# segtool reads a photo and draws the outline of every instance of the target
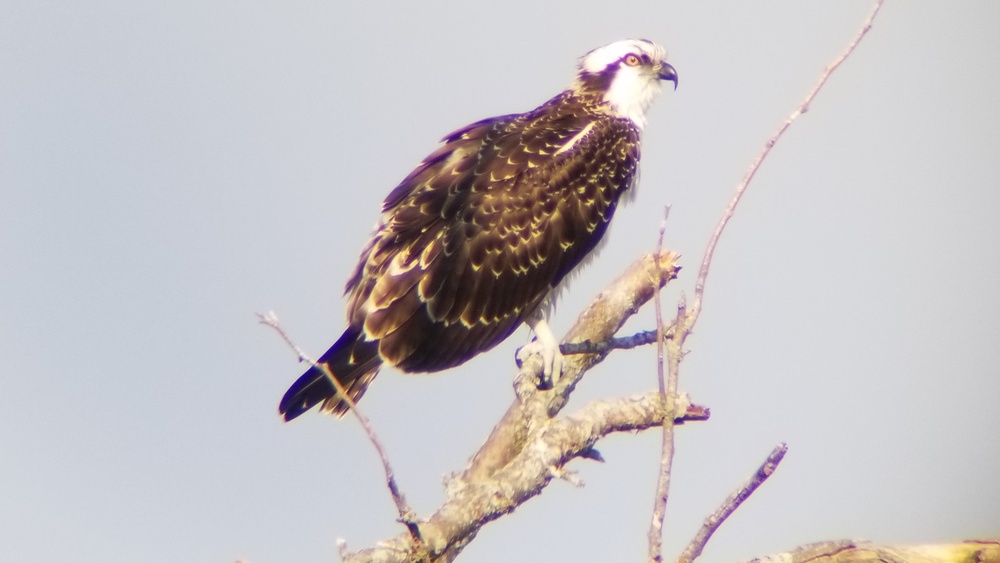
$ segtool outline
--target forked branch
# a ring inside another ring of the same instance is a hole
[[[679,366],[686,340],[699,318],[703,302],[705,286],[715,250],[728,223],[752,180],[771,150],[794,121],[809,110],[811,104],[832,74],[852,53],[871,28],[875,18],[882,6],[884,0],[878,0],[861,28],[848,45],[821,74],[816,84],[801,103],[781,125],[766,143],[748,169],[723,213],[707,245],[695,284],[694,299],[689,309],[686,305],[682,296],[673,332],[666,343],[669,361],[668,380],[675,386],[679,373]],[[668,492],[663,487],[668,486],[673,450],[672,436],[669,427],[664,425],[663,462],[654,501],[654,509],[649,535],[649,562],[656,563],[662,560],[660,532]],[[658,316],[658,324],[662,323]]]
[[[664,414],[660,392],[651,392],[638,397],[594,402],[567,416],[559,416],[570,394],[586,372],[602,360],[605,353],[571,355],[564,359],[562,374],[551,390],[539,391],[536,386],[540,363],[530,357],[522,366],[516,384],[518,397],[463,473],[453,476],[446,487],[446,500],[434,514],[418,524],[427,550],[423,555],[432,561],[451,561],[475,536],[483,525],[509,512],[541,491],[556,477],[579,482],[566,467],[574,458],[599,459],[594,447],[601,437],[613,432],[634,431],[662,425]],[[594,299],[581,315],[564,340],[570,342],[588,340],[596,342],[608,339],[654,294],[654,287],[674,278],[678,270],[675,253],[663,252],[657,257],[644,256]],[[403,534],[372,548],[345,554],[345,561],[420,561],[409,534]],[[679,423],[708,419],[708,410],[680,399],[675,420]]]

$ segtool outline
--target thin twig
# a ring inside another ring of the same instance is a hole
[[[807,111],[810,105],[831,75],[851,54],[869,30],[884,0],[878,0],[860,31],[846,48],[822,73],[817,83],[799,106],[779,127],[765,145],[747,171],[734,193],[708,243],[695,284],[694,300],[691,307],[687,308],[683,295],[679,303],[675,325],[670,339],[666,343],[669,359],[667,388],[664,396],[668,414],[673,407],[672,400],[675,395],[680,363],[686,339],[691,333],[700,315],[706,281],[716,247],[726,226],[750,183],[763,161],[794,120]],[[649,534],[649,561],[656,562],[663,560],[660,551],[662,520],[668,494],[670,477],[669,471],[673,450],[672,426],[664,423],[663,455],[653,518]],[[662,377],[662,340],[658,340],[660,362],[661,392],[663,388]],[[657,296],[657,316],[658,330],[662,330],[662,324]]]
[[[707,542],[724,521],[774,472],[788,450],[786,443],[779,443],[773,450],[756,472],[724,501],[722,505],[711,515],[706,519],[696,535],[677,559],[678,563],[688,563],[700,556]]]
[[[674,397],[672,393],[676,393],[676,388],[671,392],[664,376],[664,329],[659,284],[654,284],[654,305],[656,325],[657,363],[658,388],[664,415],[660,466],[654,499],[654,506],[648,534],[649,549],[648,556],[651,562],[662,562],[662,529],[668,497],[674,441],[673,433],[674,427]],[[661,270],[659,258],[662,247],[670,207],[666,206],[660,228],[655,256],[656,275],[659,279]]]
[[[688,319],[688,328],[693,327],[700,314],[705,285],[714,252],[721,236],[750,182],[771,150],[794,120],[809,110],[809,106],[832,74],[852,53],[871,28],[875,17],[881,8],[884,0],[877,0],[873,9],[859,32],[844,51],[828,66],[824,70],[816,84],[803,101],[781,125],[764,146],[743,177],[711,237],[705,252],[695,284],[695,293],[690,315]]]
[[[645,330],[626,337],[614,337],[602,342],[594,342],[587,340],[579,342],[560,343],[560,351],[563,355],[588,354],[605,354],[618,349],[629,349],[657,343],[658,337],[658,330]],[[663,328],[663,337],[669,338],[672,333],[673,324]]]
[[[320,364],[303,352],[286,333],[273,311],[264,314],[256,313],[260,323],[273,328],[280,336],[296,353],[301,361],[305,361],[314,367],[321,370],[337,391],[340,399],[344,401],[360,423],[379,456],[382,463],[387,485],[399,515],[399,521],[407,527],[417,549],[422,549],[423,542],[417,521],[416,515],[406,501],[398,486],[394,477],[394,473],[385,450],[367,417],[360,411],[341,384],[332,373],[326,364]]]

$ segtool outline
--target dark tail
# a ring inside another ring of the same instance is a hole
[[[319,364],[325,364],[353,401],[357,402],[377,374],[382,362],[378,352],[378,342],[366,341],[361,331],[349,328],[345,332],[318,361]],[[280,402],[279,413],[283,415],[285,421],[290,421],[322,402],[321,410],[331,412],[340,417],[349,410],[347,403],[337,399],[337,391],[324,372],[313,366],[299,378],[288,390]]]

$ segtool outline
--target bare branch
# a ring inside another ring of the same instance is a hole
[[[708,243],[695,284],[695,292],[691,315],[687,318],[688,328],[693,327],[699,317],[706,281],[716,246],[726,226],[752,179],[771,150],[792,123],[800,116],[808,111],[812,102],[832,74],[852,53],[871,28],[875,17],[881,8],[884,0],[877,0],[873,9],[860,30],[847,47],[830,65],[825,68],[816,84],[803,101],[781,125],[766,143],[754,161],[748,169],[730,201]]]
[[[398,514],[398,521],[406,526],[413,541],[416,546],[422,546],[423,542],[415,513],[407,503],[394,478],[394,473],[385,450],[369,420],[357,407],[341,384],[330,371],[327,365],[318,363],[302,351],[294,342],[280,324],[279,320],[273,310],[264,314],[256,313],[260,323],[273,328],[290,347],[296,352],[300,359],[321,370],[337,391],[339,398],[347,403],[351,412],[355,415],[378,454],[382,464],[388,489],[397,508]]]
[[[482,526],[510,512],[529,499],[539,494],[554,478],[561,479],[568,473],[564,467],[575,458],[593,458],[593,447],[600,438],[615,432],[634,432],[663,424],[663,412],[659,392],[651,392],[644,395],[622,399],[596,401],[588,404],[572,415],[553,421],[531,437],[526,446],[504,467],[495,472],[489,480],[470,482],[457,475],[447,485],[447,501],[421,527],[432,561],[450,561],[475,535]],[[373,548],[349,554],[344,563],[368,561],[395,562],[420,560],[410,550],[406,536],[398,536]],[[678,416],[677,423],[706,420],[709,414],[707,409],[691,404],[684,398],[684,415]]]
[[[661,447],[661,457],[654,499],[654,506],[649,529],[647,534],[648,548],[648,559],[653,562],[662,561],[662,531],[669,491],[670,474],[673,456],[674,444],[672,417],[674,405],[674,397],[669,394],[664,374],[664,326],[659,286],[654,289],[654,308],[656,325],[657,373],[658,387],[664,419]],[[656,271],[660,272],[660,264],[658,257],[661,251],[670,207],[667,207],[659,231],[655,261]]]
[[[537,390],[538,364],[532,357],[522,365],[516,384],[518,398],[473,459],[466,471],[451,478],[446,487],[446,500],[438,510],[419,526],[427,552],[415,553],[411,537],[404,534],[369,549],[346,555],[345,561],[417,561],[423,556],[435,561],[450,561],[473,539],[483,525],[505,514],[542,491],[554,477],[574,479],[564,466],[575,458],[601,459],[593,447],[601,437],[612,432],[640,430],[663,424],[664,411],[660,394],[656,391],[640,397],[592,403],[570,416],[558,417],[571,392],[587,370],[603,360],[604,354],[579,354],[564,359],[562,373],[552,390]],[[606,340],[653,295],[655,286],[675,277],[678,270],[675,253],[663,252],[658,256],[662,268],[657,273],[655,257],[645,255],[591,302],[564,340]],[[677,422],[708,419],[708,409],[687,404]]]
[[[259,313],[254,313],[258,318],[258,322],[274,329],[285,342],[296,354],[300,362],[304,361],[316,366],[316,362],[307,355],[304,352],[289,336],[280,324],[280,322],[273,311],[269,311],[263,314]]]
[[[515,388],[518,398],[510,407],[485,443],[475,455],[470,466],[465,473],[465,479],[471,481],[487,479],[498,469],[506,465],[515,453],[522,448],[530,432],[556,415],[566,403],[570,394],[585,372],[606,357],[606,353],[581,354],[564,358],[562,373],[551,391],[538,391],[536,383],[542,362],[534,355],[523,364],[515,381]],[[574,325],[563,339],[564,342],[601,342],[607,340],[654,295],[653,281],[656,277],[654,256],[644,255],[596,297],[580,315]],[[680,268],[676,264],[678,255],[665,251],[660,257],[662,268],[660,283],[664,284],[675,277]]]
[[[877,545],[867,541],[844,540],[821,542],[802,546],[790,552],[753,559],[750,563],[854,563],[865,561],[923,563],[983,562],[1000,561],[1000,539],[981,539],[948,544],[909,546],[895,546]]]
[[[751,477],[729,496],[715,512],[706,519],[696,535],[678,558],[678,563],[689,563],[699,557],[710,538],[726,519],[765,481],[770,477],[782,460],[787,451],[786,443],[779,443],[772,451],[763,463]]]
[[[878,0],[862,28],[843,52],[822,73],[817,83],[798,107],[770,138],[749,168],[734,193],[708,243],[695,284],[695,292],[692,307],[688,310],[683,296],[678,306],[676,319],[671,337],[665,343],[669,359],[667,388],[664,394],[664,411],[670,414],[679,376],[679,365],[683,355],[684,345],[700,315],[706,281],[715,249],[727,224],[751,181],[770,151],[795,119],[808,110],[811,103],[833,72],[847,59],[870,29],[875,18],[884,0]],[[669,422],[664,425],[661,466],[655,500],[653,516],[648,536],[649,545],[648,560],[655,563],[662,560],[660,549],[663,519],[669,491],[671,462],[673,454],[673,433]],[[657,309],[658,331],[663,326]],[[658,350],[662,374],[662,348]],[[658,339],[658,346],[663,344],[662,333]],[[661,374],[661,392],[663,387]]]
[[[652,344],[658,341],[658,330],[646,330],[624,337],[614,337],[604,341],[598,342],[585,341],[560,344],[560,351],[563,355],[586,354],[596,354],[605,355],[616,349],[629,349]],[[669,336],[671,326],[663,328]]]

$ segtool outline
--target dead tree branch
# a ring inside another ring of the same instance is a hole
[[[866,541],[844,540],[823,542],[801,546],[790,552],[752,559],[749,563],[855,563],[865,561],[875,561],[887,563],[919,563],[992,562],[1000,561],[1000,539],[985,539],[983,540],[967,540],[959,543],[911,546],[893,546],[877,545]]]
[[[678,563],[689,563],[699,557],[710,538],[726,519],[765,481],[773,474],[787,451],[787,446],[784,442],[775,447],[755,473],[724,501],[722,505],[711,515],[707,518],[696,535],[678,558]]]
[[[551,390],[537,390],[540,363],[531,357],[522,367],[515,382],[517,398],[465,471],[452,477],[446,488],[446,499],[439,509],[418,525],[427,552],[418,552],[410,534],[402,534],[375,547],[345,554],[344,561],[452,561],[475,536],[483,525],[509,512],[544,489],[554,477],[577,481],[565,467],[576,458],[600,459],[593,446],[608,433],[641,430],[663,424],[664,411],[660,394],[654,391],[638,397],[594,402],[567,416],[559,416],[574,388],[588,370],[603,360],[607,352],[575,355],[564,359],[562,374]],[[565,337],[566,342],[608,340],[653,294],[655,285],[662,285],[675,277],[678,270],[675,253],[663,252],[657,257],[662,266],[658,270],[654,256],[645,255],[591,302]],[[679,403],[677,423],[708,419],[708,409],[692,405],[685,399]]]
[[[781,125],[766,143],[743,177],[721,217],[706,247],[695,284],[693,304],[688,309],[683,295],[679,304],[674,329],[665,343],[669,360],[668,367],[668,379],[675,387],[679,374],[679,367],[687,337],[691,334],[702,309],[705,286],[716,247],[728,223],[756,173],[774,146],[797,118],[808,111],[811,104],[832,74],[852,53],[871,28],[875,17],[881,8],[883,0],[878,0],[860,30],[848,45],[821,74],[816,84],[801,103]],[[673,455],[672,436],[668,425],[664,425],[663,463],[654,500],[654,512],[649,534],[649,561],[654,563],[662,561],[659,536],[669,484],[670,463]],[[676,390],[667,390],[667,402]]]
[[[395,480],[394,472],[385,449],[369,420],[357,407],[341,384],[334,376],[325,364],[320,364],[306,354],[302,350],[290,337],[281,325],[276,315],[272,310],[265,314],[256,313],[260,323],[270,327],[276,331],[279,335],[296,353],[300,359],[321,370],[336,389],[341,399],[347,403],[350,410],[358,420],[377,453],[382,464],[388,490],[397,508],[399,522],[405,525],[415,546],[419,549],[423,544],[419,529],[416,523],[416,515],[405,499]]]
[[[657,381],[664,418],[661,442],[661,455],[652,516],[647,536],[648,540],[648,559],[654,563],[662,561],[662,529],[668,500],[671,469],[674,452],[674,426],[672,421],[676,406],[677,373],[673,369],[665,378],[664,371],[664,326],[659,287],[654,289],[654,307],[657,336]],[[661,251],[670,206],[665,208],[665,215],[660,227],[657,242],[657,257]],[[655,265],[658,272],[661,266],[657,259]]]
[[[829,78],[853,52],[872,27],[874,19],[880,10],[884,0],[878,0],[860,30],[848,45],[821,74],[816,84],[800,104],[780,126],[766,143],[747,171],[735,191],[707,245],[695,284],[694,299],[685,331],[689,331],[696,322],[701,310],[705,286],[715,249],[727,224],[732,217],[749,184],[772,149],[795,120],[810,109],[811,104]]]

